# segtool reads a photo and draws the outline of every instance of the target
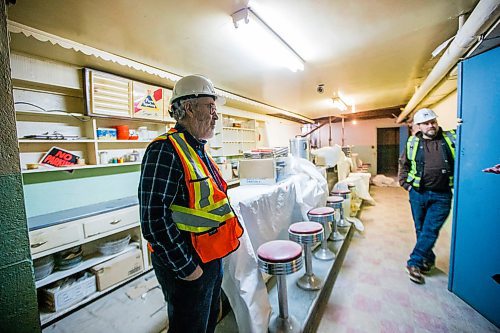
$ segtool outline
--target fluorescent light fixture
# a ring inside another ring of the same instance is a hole
[[[248,6],[230,15],[232,16],[235,28],[239,31],[243,39],[257,54],[276,65],[286,67],[295,72],[298,70],[303,71],[305,62],[289,44],[288,44],[265,22]]]
[[[333,106],[342,111],[344,111],[348,108],[346,103],[339,97],[334,97],[333,99],[332,97],[333,105]]]

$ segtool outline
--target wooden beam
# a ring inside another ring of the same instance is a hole
[[[345,121],[360,120],[380,119],[387,118],[396,119],[400,115],[402,106],[396,106],[394,107],[365,111],[358,112],[352,113],[348,113],[337,115],[332,115],[332,123],[340,122],[343,117]],[[329,117],[324,117],[313,119],[317,122],[328,121]]]

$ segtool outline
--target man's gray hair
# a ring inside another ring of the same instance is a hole
[[[189,103],[194,106],[198,105],[197,104],[197,98],[192,98],[188,99],[185,99],[172,103],[171,108],[172,117],[177,121],[181,120],[184,118],[185,114],[185,107],[187,103]]]

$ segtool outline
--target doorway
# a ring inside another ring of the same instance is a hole
[[[377,174],[382,174],[390,177],[397,176],[398,172],[399,144],[399,138],[400,134],[399,127],[393,127],[391,128],[377,128]]]

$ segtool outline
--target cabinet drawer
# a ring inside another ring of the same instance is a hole
[[[139,206],[133,206],[126,208],[84,219],[82,219],[83,225],[84,234],[86,238],[94,236],[99,234],[108,232],[128,225],[135,224],[139,223]]]
[[[83,234],[81,224],[78,223],[74,224],[63,224],[50,227],[39,230],[33,231],[29,233],[31,252],[34,254],[49,250],[57,247],[74,243],[83,240]]]

